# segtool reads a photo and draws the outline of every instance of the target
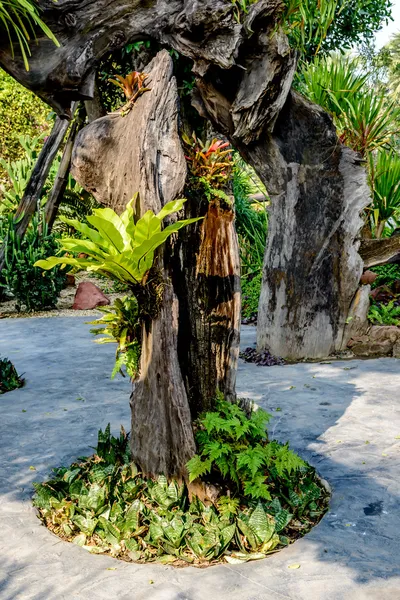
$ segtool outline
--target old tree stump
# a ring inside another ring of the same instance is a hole
[[[359,211],[370,202],[364,171],[356,155],[340,144],[329,116],[291,90],[297,60],[280,25],[283,3],[279,0],[260,0],[237,22],[231,0],[151,0],[143,2],[116,0],[65,0],[55,3],[39,0],[44,19],[61,43],[59,48],[43,37],[31,45],[30,71],[26,72],[17,50],[13,60],[6,38],[0,41],[0,64],[21,83],[39,95],[62,116],[67,115],[72,101],[93,98],[96,66],[105,53],[134,41],[150,38],[192,59],[196,82],[193,102],[200,114],[210,120],[215,129],[224,134],[256,170],[271,195],[273,205],[265,263],[258,338],[259,349],[269,345],[272,352],[293,358],[325,356],[343,344],[346,319],[357,290],[362,268],[356,240],[361,224]],[[165,248],[159,262],[165,285],[162,309],[158,317],[144,328],[141,377],[132,394],[133,455],[146,472],[185,476],[185,461],[195,452],[191,421],[203,408],[210,408],[217,389],[234,398],[240,322],[239,263],[233,210],[199,198],[186,204],[185,215],[206,217]],[[181,194],[186,181],[186,167],[178,132],[178,98],[169,55],[163,50],[150,66],[151,91],[144,94],[126,117],[110,115],[96,120],[79,133],[72,160],[74,176],[101,202],[120,211],[136,191],[140,192],[141,210],[158,209]]]

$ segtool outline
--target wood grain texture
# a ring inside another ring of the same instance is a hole
[[[156,261],[163,280],[164,290],[160,313],[155,319],[143,325],[140,377],[135,383],[131,398],[132,424],[131,446],[134,459],[148,475],[164,474],[181,479],[187,476],[185,465],[195,451],[191,420],[204,410],[213,406],[218,388],[234,399],[239,346],[240,306],[240,272],[238,244],[234,224],[233,204],[223,208],[200,197],[191,198],[185,205],[183,217],[204,216],[204,220],[185,229],[165,246]],[[136,191],[140,192],[141,214],[150,209],[157,213],[167,202],[182,195],[186,180],[186,162],[178,132],[178,97],[176,83],[172,73],[172,61],[167,51],[161,51],[147,68],[151,90],[140,97],[126,116],[108,115],[86,126],[79,134],[72,158],[72,173],[81,185],[93,193],[99,202],[121,212]]]

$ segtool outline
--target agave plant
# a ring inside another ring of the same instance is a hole
[[[388,221],[396,220],[400,212],[400,156],[394,152],[379,151],[376,158],[370,155],[370,183],[373,194],[373,202],[370,211],[372,216],[376,238],[381,238]]]
[[[134,206],[138,206],[138,193],[128,204],[126,210],[119,216],[110,208],[95,209],[92,215],[86,217],[89,225],[65,217],[60,219],[89,239],[61,238],[61,249],[69,255],[54,257],[39,261],[34,265],[46,270],[51,269],[57,265],[70,265],[81,270],[93,271],[134,287],[145,282],[145,278],[153,264],[156,249],[162,245],[172,234],[177,232],[182,228],[200,219],[196,218],[177,221],[169,225],[162,230],[162,222],[164,218],[181,210],[186,200],[182,199],[167,203],[156,216],[150,209],[135,223]],[[78,254],[83,253],[87,258],[72,257],[71,253]]]
[[[24,63],[26,70],[29,70],[28,56],[31,54],[29,46],[29,41],[36,38],[35,27],[38,27],[56,46],[60,45],[54,35],[40,17],[38,8],[35,2],[31,0],[0,0],[0,30],[5,31],[9,39],[13,58],[14,58],[13,35],[15,36],[19,44]]]

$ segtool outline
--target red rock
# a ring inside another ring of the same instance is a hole
[[[75,310],[88,310],[93,309],[98,306],[102,306],[109,305],[110,301],[97,286],[90,282],[81,282],[78,286],[74,301],[73,308]]]
[[[75,277],[74,275],[68,274],[66,275],[67,281],[67,287],[75,287],[76,282]]]
[[[388,286],[384,285],[378,287],[371,291],[370,296],[377,302],[386,302],[392,299],[394,296],[393,292],[390,290]]]
[[[378,276],[377,274],[369,270],[366,270],[363,274],[361,278],[360,282],[362,285],[366,285],[371,284],[375,281]]]

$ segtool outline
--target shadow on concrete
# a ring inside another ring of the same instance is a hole
[[[79,456],[90,454],[98,429],[110,422],[114,431],[122,424],[129,429],[129,381],[109,378],[113,362],[113,348],[94,345],[85,322],[88,318],[58,318],[0,321],[0,355],[7,355],[26,376],[26,387],[1,396],[0,451],[0,596],[4,600],[18,598],[46,599],[77,598],[159,599],[203,600],[211,595],[218,600],[250,600],[271,598],[316,599],[400,598],[398,531],[400,520],[399,484],[400,408],[397,403],[400,390],[398,362],[394,360],[357,361],[328,364],[306,364],[267,368],[240,363],[237,389],[240,395],[250,397],[273,415],[269,429],[271,437],[287,441],[331,483],[333,493],[330,511],[312,532],[289,548],[263,561],[234,567],[223,565],[204,570],[192,568],[177,570],[170,567],[128,564],[102,556],[91,556],[81,549],[60,541],[41,526],[31,506],[32,482],[46,478],[51,467],[66,464]],[[288,565],[301,564],[299,570],[288,570]]]

